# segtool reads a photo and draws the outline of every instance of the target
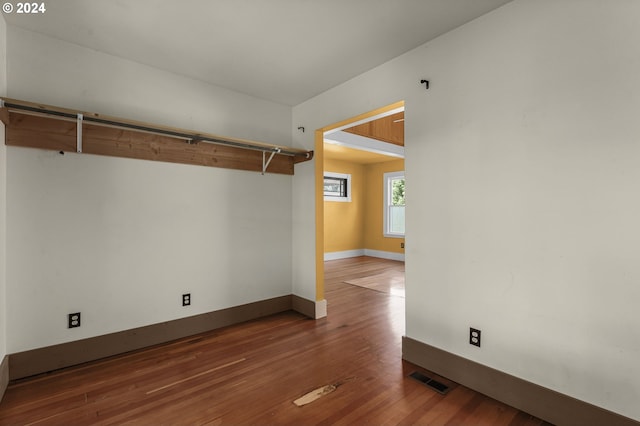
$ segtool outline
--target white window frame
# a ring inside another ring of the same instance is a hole
[[[384,173],[383,178],[384,191],[383,198],[383,234],[385,237],[396,238],[405,238],[405,233],[393,233],[389,231],[389,210],[392,192],[391,187],[391,181],[400,178],[405,178],[405,171],[398,171],[396,172],[392,172]]]
[[[324,201],[341,202],[351,202],[351,174],[340,173],[334,172],[329,172],[325,171],[322,178],[329,177],[342,179],[346,179],[347,187],[347,197],[324,196]]]

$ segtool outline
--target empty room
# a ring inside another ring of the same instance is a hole
[[[352,1],[238,0],[137,1],[55,0],[25,3],[7,0],[0,15],[0,326],[0,424],[271,424],[640,425],[640,224],[640,45],[639,0],[356,0]],[[398,141],[381,133],[402,128]]]

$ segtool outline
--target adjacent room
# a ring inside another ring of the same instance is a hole
[[[302,2],[285,0],[188,0],[184,2],[68,0],[21,3],[7,0],[0,15],[0,309],[0,424],[335,424],[640,425],[640,316],[639,201],[640,161],[640,2],[633,0],[371,0]]]

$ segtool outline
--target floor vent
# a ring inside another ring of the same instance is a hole
[[[449,387],[446,385],[436,380],[430,378],[421,373],[416,371],[408,376],[420,382],[434,390],[439,393],[444,395],[449,391]]]

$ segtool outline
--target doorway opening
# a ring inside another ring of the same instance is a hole
[[[370,256],[394,260],[404,261],[404,102],[401,101],[317,130],[315,134],[316,171],[315,175],[316,193],[316,300],[324,300],[324,261],[361,256]],[[394,176],[392,187],[386,189],[384,176],[390,173]],[[388,221],[392,221],[392,228],[388,227]]]

